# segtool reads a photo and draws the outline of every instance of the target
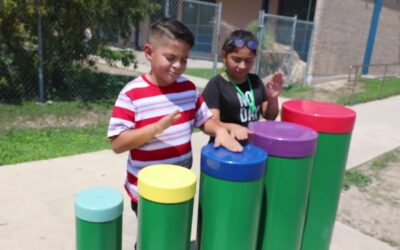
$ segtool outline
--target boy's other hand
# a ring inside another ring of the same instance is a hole
[[[245,140],[247,140],[249,134],[253,134],[254,132],[250,130],[246,127],[236,124],[231,124],[231,128],[228,128],[229,132],[230,135],[240,141]]]
[[[181,117],[180,111],[179,110],[175,110],[174,112],[170,114],[165,116],[155,123],[156,134],[159,134],[169,127],[177,120]]]
[[[230,135],[226,129],[218,129],[216,132],[214,147],[217,147],[222,146],[233,152],[239,152],[243,151],[243,147],[242,146],[235,138]]]

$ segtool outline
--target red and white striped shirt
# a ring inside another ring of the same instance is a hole
[[[130,150],[127,166],[127,179],[125,185],[126,189],[132,200],[137,201],[138,196],[137,187],[137,177],[139,170],[145,167],[157,164],[172,164],[190,168],[192,163],[191,140],[191,136],[193,127],[201,127],[212,115],[201,95],[196,89],[195,85],[190,81],[183,77],[178,78],[175,83],[165,87],[161,87],[153,83],[143,75],[126,84],[120,93],[115,103],[109,124],[107,137],[117,136],[125,130],[139,128],[155,122],[178,109],[181,111],[181,117],[162,133],[156,136],[149,142],[137,148]]]

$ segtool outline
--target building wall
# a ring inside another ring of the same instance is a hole
[[[279,8],[279,0],[270,0],[269,3],[268,9],[268,13],[271,14],[277,15]]]
[[[230,32],[237,28],[246,29],[249,24],[254,21],[258,22],[259,12],[261,10],[262,2],[261,0],[246,1],[240,0],[219,0],[222,4],[222,13],[221,36],[222,42],[226,36],[230,34]]]
[[[374,6],[373,1],[359,0],[318,0],[314,19],[315,27],[311,58],[309,72],[313,77],[318,76],[344,75],[348,73],[349,66],[354,65],[359,65],[363,63],[365,49],[369,32],[371,19]],[[400,20],[399,3],[395,0],[385,0],[382,8],[372,57],[371,64],[399,62],[400,52]],[[394,4],[384,4],[392,1]]]

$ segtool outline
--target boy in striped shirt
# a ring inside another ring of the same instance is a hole
[[[215,146],[223,146],[232,151],[237,152],[242,151],[242,147],[234,138],[229,135],[228,131],[212,118],[211,112],[193,83],[181,76],[185,71],[190,48],[194,45],[194,37],[190,30],[179,21],[171,19],[162,19],[151,26],[148,42],[144,46],[144,53],[151,66],[150,72],[146,73],[127,83],[120,93],[116,101],[109,124],[108,133],[113,151],[117,153],[129,151],[129,157],[127,165],[127,178],[125,187],[132,201],[132,208],[137,215],[137,202],[138,198],[137,185],[138,172],[144,167],[159,164],[172,164],[190,168],[192,163],[191,136],[193,127],[201,128],[206,134],[216,137]]]

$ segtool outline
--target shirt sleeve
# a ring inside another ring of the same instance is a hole
[[[107,134],[108,138],[119,135],[124,131],[135,127],[135,108],[133,103],[129,97],[123,92],[121,92],[118,97],[114,106],[111,117],[109,123]]]
[[[207,84],[202,94],[207,105],[210,109],[220,109],[220,93],[219,89],[217,85],[217,77],[215,77],[211,79],[210,80]]]
[[[196,105],[196,115],[194,125],[194,127],[198,128],[202,126],[206,121],[212,117],[212,113],[205,102],[202,95],[199,92],[198,95]]]

